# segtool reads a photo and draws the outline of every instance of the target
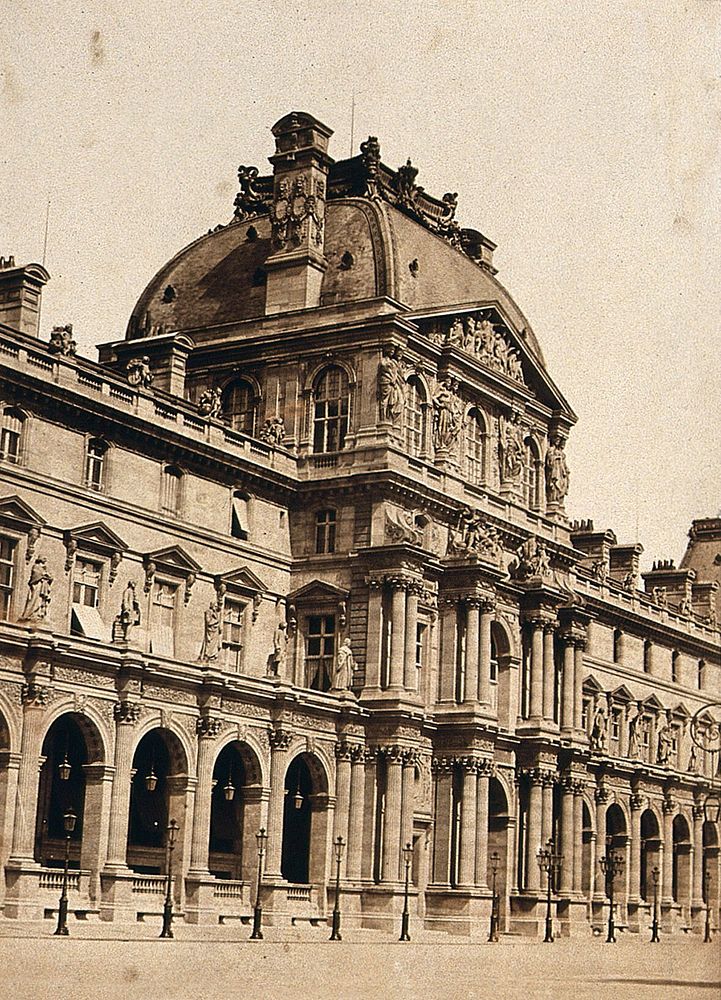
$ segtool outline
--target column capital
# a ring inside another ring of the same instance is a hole
[[[196,732],[199,738],[211,740],[216,738],[221,732],[223,725],[222,720],[207,715],[203,715],[196,719]]]
[[[383,755],[388,763],[403,765],[405,756],[409,749],[398,744],[389,744],[377,747],[379,753]]]
[[[703,804],[698,803],[694,803],[692,807],[692,816],[694,820],[703,821],[705,816],[704,808]]]
[[[632,811],[636,811],[641,810],[644,806],[647,798],[638,792],[634,792],[630,795],[629,802]]]
[[[452,774],[456,758],[447,756],[432,757],[431,767],[432,773],[438,776],[448,775]]]
[[[24,707],[45,708],[50,699],[51,692],[49,687],[31,681],[22,685],[20,696],[21,703]]]
[[[283,752],[288,750],[291,744],[293,737],[293,733],[286,729],[268,729],[268,738],[270,747],[272,751],[276,751]]]
[[[135,725],[139,720],[141,713],[141,706],[139,702],[123,699],[114,703],[113,708],[113,715],[117,725]]]
[[[677,802],[670,794],[664,797],[662,804],[662,810],[665,815],[669,815],[674,812],[677,806]]]
[[[335,757],[339,761],[351,761],[355,747],[345,740],[340,740],[335,743],[334,748]]]
[[[603,805],[607,803],[610,796],[609,789],[605,786],[601,784],[596,787],[594,791],[594,799],[598,805]]]
[[[413,579],[402,574],[389,574],[385,576],[385,583],[394,591],[407,590],[414,581]]]

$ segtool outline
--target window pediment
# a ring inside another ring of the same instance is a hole
[[[629,690],[625,685],[621,685],[611,693],[611,697],[613,701],[630,703],[636,700]]]
[[[64,538],[66,542],[71,539],[77,542],[78,546],[105,555],[110,555],[114,552],[122,552],[128,550],[128,545],[125,541],[102,522],[94,522],[89,524],[69,529],[64,532]]]
[[[142,559],[145,570],[144,593],[149,593],[153,585],[156,573],[159,570],[172,576],[184,578],[185,582],[185,588],[184,603],[187,604],[191,596],[191,591],[201,567],[181,546],[172,546],[146,554]]]
[[[330,601],[335,602],[347,600],[349,595],[348,591],[329,583],[319,580],[315,580],[288,595],[287,599],[289,603],[308,602],[317,600],[322,602],[326,602]]]
[[[26,531],[31,527],[39,528],[45,524],[45,520],[37,512],[18,496],[14,495],[0,499],[0,523]]]
[[[653,694],[643,701],[643,706],[645,710],[649,710],[657,712],[665,711],[665,707],[663,705],[654,694]]]
[[[215,576],[214,580],[216,591],[220,593],[226,590],[250,596],[263,593],[268,589],[262,580],[245,565],[235,570]]]

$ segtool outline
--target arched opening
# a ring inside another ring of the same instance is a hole
[[[491,624],[491,653],[490,674],[492,707],[496,709],[499,728],[504,731],[509,731],[511,724],[511,702],[512,654],[509,636],[500,622],[494,621]]]
[[[235,741],[226,745],[218,755],[214,766],[209,837],[209,867],[211,874],[220,879],[248,880],[252,878],[257,858],[255,836],[260,827],[261,778],[257,760],[246,744]]]
[[[127,856],[128,867],[141,874],[161,874],[165,872],[165,847],[167,826],[171,818],[182,824],[185,808],[185,794],[187,779],[187,760],[178,738],[167,729],[156,728],[147,733],[140,741],[134,753],[128,831]],[[182,843],[179,835],[177,843]]]
[[[641,844],[640,855],[640,874],[639,895],[644,902],[652,902],[654,891],[653,872],[654,868],[660,869],[660,830],[657,817],[652,810],[647,809],[641,814],[640,827]],[[631,886],[632,893],[636,887]]]
[[[426,452],[425,409],[426,397],[422,384],[417,377],[412,377],[406,382],[404,401],[404,433],[406,449],[410,456],[420,456]]]
[[[321,883],[325,876],[325,850],[327,823],[327,797],[323,773],[317,760],[312,754],[304,753],[294,758],[287,770],[285,780],[285,794],[281,864],[281,873],[288,882],[303,884]]]
[[[313,414],[313,450],[314,454],[338,452],[344,448],[349,426],[350,406],[350,390],[348,376],[343,368],[332,366],[325,369],[316,379],[313,392],[314,407]]]
[[[224,420],[229,424],[232,429],[252,436],[255,430],[256,412],[256,396],[253,385],[247,379],[236,379],[224,388],[222,395],[222,412]]]
[[[488,793],[488,849],[486,870],[480,872],[489,887],[493,889],[493,873],[490,859],[493,854],[498,856],[495,886],[500,902],[500,914],[502,923],[507,911],[508,897],[508,889],[506,876],[507,870],[509,843],[509,812],[508,801],[504,787],[498,779],[492,776],[489,780]]]
[[[688,905],[690,901],[690,864],[691,842],[689,827],[687,820],[683,815],[679,814],[674,817],[672,828],[673,842],[672,897],[675,902],[682,905]]]
[[[706,820],[703,825],[702,832],[703,859],[702,866],[702,890],[703,902],[711,905],[712,910],[719,906],[719,868],[718,864],[719,848],[719,839],[717,827],[712,821]],[[703,876],[708,872],[709,876],[708,881]]]
[[[614,803],[608,807],[606,815],[606,848],[607,852],[611,850],[618,852],[624,860],[624,873],[616,877],[614,884],[614,893],[616,900],[620,899],[620,891],[621,885],[625,884],[623,880],[626,866],[627,829],[625,816],[620,806]],[[606,895],[610,896],[611,877],[607,874],[605,880],[605,887]]]
[[[587,803],[583,800],[582,807],[582,860],[581,889],[582,895],[589,899],[591,894],[594,854],[594,840],[591,813]]]
[[[69,867],[80,868],[86,796],[86,767],[91,759],[91,752],[77,716],[70,712],[61,716],[52,723],[43,741],[42,752],[43,761],[40,773],[35,838],[35,860],[46,867],[63,867],[66,836],[64,818],[65,812],[72,810],[77,817],[74,829],[70,835]]]

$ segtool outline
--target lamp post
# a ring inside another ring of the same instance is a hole
[[[549,838],[545,849],[539,848],[537,855],[537,861],[541,870],[546,872],[547,878],[547,897],[544,944],[554,942],[551,908],[551,900],[554,883],[554,877],[560,866],[563,856],[555,852],[553,839]]]
[[[703,880],[704,895],[706,906],[704,938],[704,943],[709,943],[712,941],[711,930],[711,922],[710,915],[711,911],[710,888],[711,876],[710,872],[707,868],[704,873]]]
[[[612,850],[610,837],[607,841],[607,848],[606,855],[599,859],[600,866],[604,874],[607,878],[609,886],[609,906],[608,929],[606,943],[616,943],[614,917],[614,882],[616,875],[620,874],[623,868],[624,861],[620,854]]]
[[[340,927],[341,916],[340,909],[340,871],[342,858],[345,845],[343,838],[339,835],[334,842],[336,866],[335,899],[332,917],[332,932],[329,940],[341,940]]]
[[[497,874],[500,862],[500,855],[495,850],[489,857],[492,876],[492,901],[490,919],[490,924],[488,942],[498,942],[499,938],[499,898],[497,894],[496,887]]]
[[[658,888],[660,872],[658,867],[654,867],[651,873],[653,881],[654,892],[653,903],[653,911],[651,944],[660,942],[659,930],[658,907]]]
[[[268,837],[264,828],[261,828],[256,835],[256,839],[258,847],[258,872],[255,907],[254,905],[253,926],[251,940],[262,940],[263,936],[261,928],[262,919],[261,886],[263,871],[263,860],[265,852],[265,847]]]
[[[173,938],[172,923],[173,916],[172,887],[173,878],[172,873],[172,857],[179,826],[175,819],[171,819],[167,827],[166,848],[166,867],[167,871],[166,890],[163,912],[163,923],[160,938]]]
[[[68,882],[69,848],[71,835],[75,828],[77,817],[71,807],[65,813],[63,818],[65,835],[65,850],[63,879],[58,911],[58,923],[54,934],[66,936],[69,934],[67,923],[68,897],[67,892]]]
[[[404,900],[402,915],[400,941],[410,941],[409,926],[409,885],[410,871],[413,855],[413,845],[409,842],[402,848],[405,867]]]

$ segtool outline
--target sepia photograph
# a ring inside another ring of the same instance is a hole
[[[704,1000],[721,996],[721,195],[721,3],[717,0],[332,0],[60,1],[47,5],[14,0],[0,17],[0,1000],[380,1000]]]

